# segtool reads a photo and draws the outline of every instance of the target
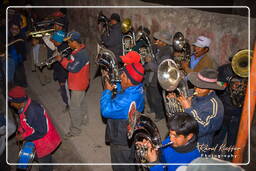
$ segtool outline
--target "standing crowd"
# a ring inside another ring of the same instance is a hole
[[[220,151],[211,151],[212,148],[226,143],[228,147],[235,146],[242,107],[234,104],[230,95],[235,86],[230,89],[230,84],[239,84],[244,79],[234,74],[230,63],[218,67],[213,59],[209,55],[211,39],[205,36],[199,36],[192,44],[193,50],[188,61],[182,61],[179,68],[185,75],[184,79],[187,83],[192,96],[186,96],[182,93],[178,94],[164,89],[159,82],[158,75],[158,69],[162,62],[166,60],[176,61],[177,54],[182,56],[184,52],[177,51],[173,44],[172,36],[168,31],[159,30],[152,35],[152,46],[142,38],[137,38],[134,45],[128,51],[125,47],[124,35],[130,34],[132,38],[136,30],[131,26],[128,30],[124,30],[124,25],[119,14],[113,13],[105,26],[105,30],[101,32],[99,45],[113,52],[117,67],[119,80],[114,82],[111,81],[111,70],[101,69],[103,89],[100,100],[100,108],[101,116],[106,119],[106,142],[110,147],[111,163],[135,163],[136,146],[147,146],[146,158],[149,163],[148,170],[177,170],[182,164],[188,164],[199,158],[208,158],[219,155],[221,159],[231,161],[234,156],[233,151],[226,152]],[[80,33],[76,31],[68,31],[68,24],[67,9],[59,9],[42,22],[38,22],[40,16],[35,16],[31,9],[9,9],[8,32],[8,57],[5,53],[5,46],[1,43],[1,68],[0,79],[5,82],[5,75],[8,73],[7,85],[9,90],[7,96],[10,105],[18,115],[19,125],[16,136],[19,141],[34,142],[36,150],[36,160],[40,163],[52,163],[52,154],[62,142],[62,137],[55,128],[46,110],[42,105],[30,98],[26,91],[28,84],[26,78],[24,62],[30,54],[32,63],[31,71],[37,73],[42,87],[51,82],[49,75],[50,70],[53,70],[53,80],[58,82],[60,95],[65,106],[64,110],[70,114],[70,123],[69,130],[63,138],[68,139],[81,135],[83,124],[87,124],[89,120],[86,107],[85,97],[89,87],[90,79],[90,62],[91,57]],[[168,135],[162,144],[172,143],[173,144],[162,149],[157,149],[153,147],[149,140],[144,140],[135,144],[127,138],[127,127],[129,123],[129,113],[133,104],[138,112],[143,113],[152,118],[155,123],[165,119],[168,130]],[[183,111],[167,115],[166,98],[175,98],[182,107]],[[139,169],[133,165],[112,165],[114,171],[134,170]],[[140,50],[144,47],[150,48],[152,54],[144,57]],[[53,169],[51,165],[39,166],[39,171],[49,171]],[[140,27],[143,33],[150,37],[150,30],[144,27]],[[178,165],[153,165],[156,163],[175,163]],[[5,93],[5,84],[1,84],[1,90]],[[8,71],[5,67],[6,58],[8,58]],[[27,31],[31,32],[30,37],[26,36]],[[0,122],[1,126],[6,123]],[[30,44],[32,48],[28,51]],[[164,91],[166,96],[162,95]]]

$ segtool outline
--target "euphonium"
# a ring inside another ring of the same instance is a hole
[[[126,20],[125,18],[121,24],[121,29],[124,35],[123,34],[122,41],[122,45],[123,55],[127,54],[128,52],[132,50],[132,46],[133,47],[136,45],[135,34],[132,28],[132,24],[130,19],[128,17]]]
[[[188,88],[187,83],[184,79],[184,73],[180,70],[178,68],[177,64],[171,59],[166,59],[159,64],[158,68],[157,77],[158,75],[158,80],[161,86],[164,90],[163,91],[163,97],[168,117],[172,116],[174,113],[179,112],[183,112],[184,110],[182,106],[179,101],[175,98],[173,97],[169,97],[166,95],[166,91],[169,92],[173,92],[179,95],[181,94],[185,96],[186,97],[188,97]]]

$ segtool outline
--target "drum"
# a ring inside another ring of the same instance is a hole
[[[18,163],[17,168],[20,169],[26,170],[30,168],[29,165],[29,164],[33,162],[35,155],[35,146],[33,142],[25,142],[22,147],[19,153],[18,159]]]

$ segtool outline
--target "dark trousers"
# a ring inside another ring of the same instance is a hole
[[[60,93],[63,101],[67,106],[68,104],[68,98],[67,93],[70,93],[66,91],[65,82],[63,83],[59,82],[60,88]]]
[[[42,158],[37,158],[36,160],[40,163],[38,164],[45,163],[52,163],[52,155],[50,154]],[[51,165],[39,165],[39,171],[53,171],[53,166]]]
[[[164,110],[164,104],[162,95],[162,91],[160,87],[159,88],[159,84],[157,87],[147,86],[146,87],[146,95],[147,99],[151,112],[155,112],[156,116],[156,118],[163,118],[165,117]]]
[[[219,146],[223,144],[224,142],[225,136],[227,136],[227,141],[226,146],[229,147],[233,146],[237,143],[236,142],[238,130],[239,129],[240,119],[241,109],[236,109],[228,108],[226,105],[225,108],[225,113],[224,115],[232,114],[232,116],[231,116],[224,118],[222,126],[219,131],[215,134],[213,142],[214,146],[218,145]],[[229,155],[233,154],[233,151],[227,153],[227,155]],[[227,158],[227,160],[231,160],[233,158]]]
[[[27,81],[25,72],[24,63],[19,64],[16,68],[14,78],[14,84],[19,86],[26,87],[27,87]]]
[[[111,160],[112,163],[134,163],[134,158],[132,154],[132,149],[127,146],[119,145],[115,145],[111,144],[110,146]],[[112,167],[113,171],[134,171],[136,170],[134,165],[112,165]]]

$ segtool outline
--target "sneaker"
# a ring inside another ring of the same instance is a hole
[[[73,134],[75,133],[69,132],[65,134],[64,139],[66,140],[73,137],[78,136],[78,135]]]

